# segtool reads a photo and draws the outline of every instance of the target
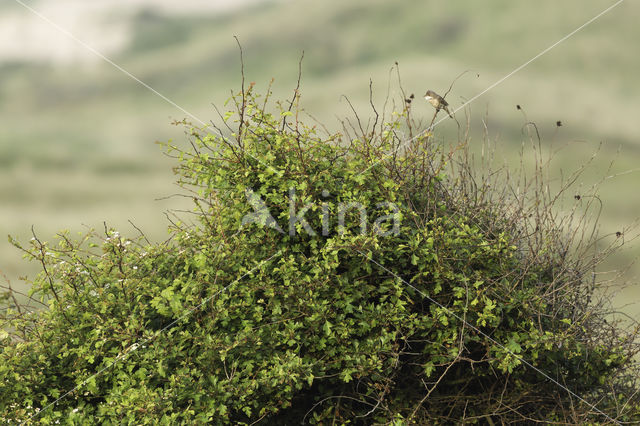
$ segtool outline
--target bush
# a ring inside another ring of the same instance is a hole
[[[34,238],[27,247],[13,242],[43,266],[29,296],[47,307],[35,310],[7,296],[0,339],[0,412],[3,420],[77,424],[173,424],[177,423],[252,424],[371,424],[502,423],[540,421],[580,423],[639,420],[635,337],[607,319],[607,310],[596,302],[591,270],[600,258],[591,256],[590,240],[577,240],[554,211],[553,200],[541,183],[513,196],[499,172],[480,182],[463,144],[447,153],[430,132],[417,132],[409,101],[396,113],[364,126],[357,116],[346,121],[341,133],[325,134],[299,119],[298,96],[269,113],[268,96],[262,99],[251,86],[232,96],[235,111],[224,116],[224,128],[198,129],[185,122],[191,144],[188,150],[167,144],[167,152],[178,159],[177,179],[195,203],[192,217],[171,220],[172,239],[162,244],[150,244],[144,237],[126,238],[109,228],[76,241],[63,232],[55,246]]]

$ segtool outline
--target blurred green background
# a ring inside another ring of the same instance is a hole
[[[337,118],[350,113],[342,95],[347,95],[362,117],[368,117],[369,79],[373,81],[375,102],[383,103],[392,66],[398,60],[405,90],[420,96],[429,88],[443,94],[457,75],[468,69],[474,70],[457,81],[447,100],[456,108],[616,2],[599,0],[475,1],[292,0],[286,1],[252,0],[182,1],[126,0],[44,0],[24,2],[201,120],[217,119],[212,102],[222,109],[231,89],[239,88],[239,57],[234,35],[239,37],[244,50],[246,78],[263,91],[273,76],[275,98],[290,97],[296,81],[300,54],[304,49],[302,103],[306,110],[332,130],[340,130]],[[103,221],[129,235],[138,233],[127,221],[131,220],[156,242],[167,237],[164,211],[189,206],[181,198],[158,199],[178,192],[171,169],[173,161],[165,157],[155,141],[185,142],[181,128],[169,124],[186,114],[15,1],[0,0],[0,233],[28,241],[32,225],[41,239],[51,240],[58,230],[84,231],[88,227],[102,229]],[[601,233],[613,233],[635,222],[640,207],[638,161],[640,157],[640,84],[637,79],[640,3],[627,0],[469,105],[472,144],[481,142],[485,125],[503,160],[517,168],[525,117],[514,107],[521,104],[529,120],[537,122],[544,148],[564,146],[554,160],[552,172],[566,175],[581,166],[602,143],[598,157],[577,184],[587,187],[605,176],[621,174],[602,183]],[[21,259],[21,253],[4,241],[0,245],[0,270],[15,288],[21,286],[19,276],[35,274],[37,266]],[[635,285],[640,269],[634,265],[624,277],[629,283],[615,303],[634,316],[640,315],[640,287]],[[621,269],[637,257],[639,248],[631,242],[602,268]],[[444,121],[436,130],[443,139],[455,140],[458,134],[454,121]],[[413,112],[431,118],[433,110],[418,96]],[[462,109],[456,116],[464,123]]]

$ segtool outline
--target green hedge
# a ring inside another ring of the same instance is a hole
[[[223,128],[198,129],[185,123],[191,144],[187,150],[167,144],[169,155],[176,156],[178,180],[195,205],[192,213],[171,221],[171,240],[151,245],[143,237],[126,238],[110,228],[77,241],[62,233],[56,245],[34,238],[28,246],[13,242],[43,267],[33,284],[30,297],[47,305],[38,310],[6,300],[0,341],[0,419],[9,422],[83,424],[432,424],[462,421],[493,424],[539,420],[575,423],[640,420],[636,392],[635,338],[607,323],[603,309],[584,301],[593,293],[588,258],[567,254],[569,245],[550,219],[532,218],[475,180],[472,173],[452,173],[451,164],[467,166],[464,146],[446,153],[430,132],[416,132],[408,106],[365,127],[354,117],[341,133],[326,134],[304,124],[294,101],[269,114],[266,100],[254,94],[253,86],[231,98],[236,110],[224,116]],[[364,222],[353,203],[367,210]],[[304,212],[306,223],[289,219]]]

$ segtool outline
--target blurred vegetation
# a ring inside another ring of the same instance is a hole
[[[211,103],[220,107],[231,87],[238,87],[239,57],[233,34],[238,36],[244,48],[247,79],[263,87],[275,76],[274,95],[280,99],[289,96],[296,82],[298,58],[304,49],[302,105],[318,120],[329,125],[350,108],[340,95],[347,95],[356,109],[368,117],[368,78],[373,79],[374,99],[384,99],[394,61],[399,61],[404,87],[420,96],[427,88],[443,93],[458,73],[473,69],[456,83],[448,99],[454,109],[607,7],[597,0],[541,1],[531,4],[497,0],[481,3],[461,1],[440,2],[411,0],[399,3],[371,0],[310,2],[305,1],[268,2],[234,13],[212,16],[166,16],[149,9],[141,10],[130,22],[132,37],[129,46],[111,59],[204,122],[218,117]],[[181,199],[153,200],[174,193],[170,164],[154,144],[155,140],[180,139],[181,133],[169,123],[186,115],[106,62],[74,64],[0,63],[0,233],[29,239],[31,224],[44,239],[62,228],[81,231],[79,224],[101,228],[103,221],[119,229],[130,229],[129,218],[153,238],[164,239],[165,219],[161,210],[186,206]],[[636,23],[640,5],[627,1],[470,105],[470,144],[482,140],[485,133],[499,144],[506,162],[515,162],[523,140],[522,127],[527,120],[537,122],[545,148],[567,146],[556,155],[556,167],[565,173],[582,165],[602,143],[601,150],[582,183],[587,187],[607,173],[611,175],[635,168],[639,154],[636,120],[640,91],[635,74],[640,60],[629,45],[640,36]],[[602,231],[613,233],[634,221],[640,208],[636,190],[637,174],[631,173],[603,182]],[[8,242],[0,246],[0,270],[16,284],[18,275],[32,272]],[[443,140],[454,142],[458,137],[455,122],[443,122],[438,129]],[[610,266],[619,268],[637,254],[629,250]],[[414,113],[430,115],[430,106],[416,101]],[[464,123],[464,111],[457,112],[457,118]],[[522,104],[526,117],[514,108]],[[616,162],[608,173],[607,168],[614,157]]]

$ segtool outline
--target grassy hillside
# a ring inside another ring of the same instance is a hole
[[[127,49],[112,57],[115,62],[205,122],[216,117],[212,102],[221,108],[231,88],[239,86],[239,54],[233,36],[237,34],[244,48],[246,76],[262,89],[273,76],[275,97],[289,96],[295,84],[298,58],[304,49],[303,78],[305,108],[331,129],[340,128],[335,118],[349,111],[342,95],[347,95],[363,116],[368,116],[368,83],[372,78],[377,103],[384,99],[392,63],[399,60],[404,88],[421,95],[428,87],[442,93],[462,70],[473,69],[457,82],[448,99],[455,108],[612,4],[594,0],[540,1],[533,4],[494,0],[485,3],[467,2],[406,1],[401,3],[372,0],[311,2],[305,1],[270,2],[231,14],[170,17],[149,10],[138,13],[129,24],[134,34]],[[158,202],[153,199],[173,193],[171,164],[154,144],[155,140],[181,139],[180,130],[170,125],[171,119],[181,119],[186,115],[107,63],[99,62],[85,64],[5,63],[0,65],[0,233],[29,239],[31,224],[45,240],[62,228],[101,227],[103,220],[134,233],[127,220],[133,221],[156,239],[164,237],[164,209],[182,207],[185,203],[177,198]],[[544,148],[567,146],[555,157],[554,170],[567,172],[580,166],[602,142],[602,150],[584,182],[586,186],[601,177],[618,149],[623,150],[609,175],[634,168],[640,155],[635,119],[640,106],[640,89],[635,74],[640,60],[633,53],[633,43],[640,35],[635,20],[640,10],[639,4],[627,1],[470,105],[471,141],[481,143],[486,118],[489,137],[497,143],[504,162],[515,163],[522,139],[522,125],[528,120],[538,123]],[[607,181],[603,187],[603,233],[611,232],[633,221],[640,209],[640,199],[636,194],[637,172]],[[0,269],[11,279],[32,270],[7,243],[0,245]],[[445,140],[456,139],[457,128],[453,122],[445,122],[437,128]],[[418,101],[413,107],[430,117],[430,106]],[[515,107],[517,103],[525,108],[527,119]],[[558,130],[555,125],[557,119],[565,125]],[[462,110],[457,117],[464,122]]]

